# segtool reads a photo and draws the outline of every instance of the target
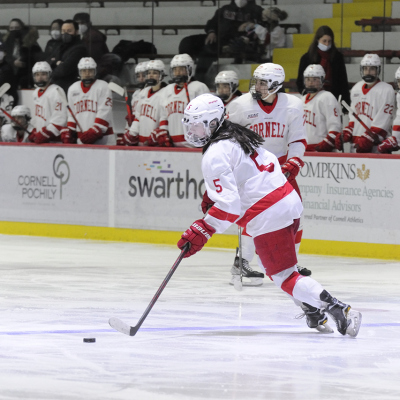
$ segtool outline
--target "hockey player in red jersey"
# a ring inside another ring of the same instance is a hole
[[[59,86],[51,83],[51,76],[52,70],[49,64],[45,61],[35,63],[32,70],[34,83],[37,87],[33,93],[34,111],[34,116],[32,119],[32,124],[34,127],[33,135],[35,143],[39,144],[44,143],[61,141],[60,135],[62,129],[67,123],[67,109],[60,95],[58,90],[63,90]]]
[[[304,83],[306,94],[302,98],[304,110],[304,118],[307,135],[307,146],[306,151],[329,152],[335,150],[335,140],[337,135],[340,135],[341,129],[340,107],[336,99],[333,94],[327,91],[323,90],[323,86],[325,78],[325,72],[323,67],[318,64],[311,64],[305,70],[303,74],[304,78]]]
[[[202,170],[206,189],[214,204],[204,218],[196,221],[182,235],[177,246],[182,249],[189,242],[190,246],[184,257],[189,257],[201,250],[214,233],[222,233],[233,223],[243,227],[253,238],[263,269],[275,284],[292,298],[297,305],[301,306],[306,316],[308,326],[329,334],[333,330],[328,326],[326,312],[335,321],[338,331],[343,335],[357,336],[361,322],[361,313],[351,309],[350,305],[341,302],[335,298],[313,279],[299,274],[296,265],[295,235],[299,225],[299,219],[303,209],[300,198],[283,174],[277,157],[262,147],[264,139],[248,129],[224,119],[224,106],[220,98],[210,94],[203,94],[190,102],[186,109],[182,121],[185,133],[185,139],[194,146],[203,148]]]
[[[234,100],[238,97],[242,95],[242,94],[238,89],[239,84],[239,80],[238,76],[236,72],[231,70],[225,70],[220,72],[215,76],[216,96],[220,97],[226,107]]]
[[[187,54],[180,54],[173,57],[170,64],[170,74],[173,82],[163,90],[163,100],[161,104],[161,109],[160,126],[154,133],[159,146],[163,146],[192,147],[185,141],[181,123],[181,119],[185,108],[190,100],[201,94],[210,92],[205,84],[197,81],[192,80],[194,73],[194,63],[192,58]]]
[[[395,80],[394,84],[397,91],[396,98],[397,109],[395,117],[393,124],[392,132],[392,136],[390,136],[381,143],[378,147],[379,153],[388,154],[393,153],[391,152],[400,150],[400,66],[395,73]]]
[[[385,140],[391,127],[394,105],[394,92],[392,86],[384,82],[380,81],[379,76],[381,69],[381,62],[379,56],[375,54],[366,54],[361,61],[360,70],[362,80],[355,84],[351,90],[350,95],[352,108],[368,129],[367,129],[351,114],[348,126],[343,129],[343,142],[352,142],[351,152],[366,153],[377,152],[377,146]],[[342,150],[343,146],[341,137],[337,135],[335,143],[338,150]]]
[[[304,112],[301,100],[294,96],[284,93],[278,92],[282,86],[285,79],[285,71],[279,64],[265,63],[257,67],[250,82],[249,92],[238,98],[229,105],[227,118],[231,121],[254,131],[264,138],[263,147],[267,149],[277,157],[281,166],[282,172],[286,174],[288,180],[300,196],[299,189],[295,178],[304,164],[302,160],[307,143],[303,116]],[[246,231],[242,238],[243,256],[243,269],[244,274],[247,268],[248,257],[254,258],[254,244],[251,238],[246,236]],[[299,250],[302,234],[302,219],[296,237],[296,250]],[[232,274],[231,284],[240,270],[234,265],[231,270]],[[311,271],[299,266],[299,273],[310,276]],[[254,273],[250,271],[243,277],[254,278]]]
[[[136,108],[135,117],[129,131],[125,133],[124,138],[125,143],[131,146],[135,145],[146,146],[158,146],[157,135],[160,122],[161,106],[160,104],[163,99],[163,89],[167,86],[163,81],[166,75],[164,63],[160,60],[152,60],[147,63],[147,69],[146,88],[142,89],[138,98],[138,102]]]
[[[116,139],[113,129],[112,112],[112,95],[107,83],[102,80],[96,79],[96,69],[97,65],[91,57],[86,57],[81,59],[78,65],[80,80],[71,85],[68,91],[68,103],[77,121],[69,113],[67,127],[63,129],[61,133],[63,142],[72,142],[73,138],[77,136],[77,144],[84,144],[116,145]]]

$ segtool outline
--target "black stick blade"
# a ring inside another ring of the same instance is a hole
[[[129,336],[134,336],[138,330],[134,328],[136,327],[132,327],[125,323],[119,319],[114,317],[113,317],[109,319],[109,325],[114,329],[120,332]]]

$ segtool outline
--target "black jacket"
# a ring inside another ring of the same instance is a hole
[[[331,91],[334,96],[338,99],[339,95],[342,95],[342,100],[345,100],[347,104],[350,104],[350,97],[349,86],[347,77],[347,73],[343,56],[338,50],[335,56],[331,63],[332,77],[332,87]],[[303,74],[308,65],[314,64],[312,63],[308,52],[301,57],[298,72],[298,76],[296,82],[298,90],[301,94],[304,89],[304,81]],[[319,56],[318,63],[320,62],[320,56]]]
[[[64,89],[65,93],[67,93],[69,86],[79,79],[77,66],[81,58],[88,56],[87,49],[83,44],[79,36],[75,36],[71,43],[64,43],[60,48],[59,57],[58,55],[57,61],[61,61],[61,64],[57,65],[52,74],[52,82],[60,86]]]

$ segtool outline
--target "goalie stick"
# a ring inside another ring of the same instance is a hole
[[[170,279],[179,265],[185,255],[190,248],[190,244],[188,241],[184,246],[179,256],[168,273],[166,277],[163,281],[156,293],[138,322],[135,326],[130,326],[119,319],[114,317],[109,319],[109,325],[114,329],[120,332],[130,336],[134,336],[140,328],[143,323],[148,315]]]
[[[0,88],[0,98],[9,90],[11,86],[10,84],[6,82],[6,83],[3,84]]]
[[[65,103],[68,110],[75,122],[77,126],[83,134],[83,132],[82,128],[80,125],[76,117],[73,112],[69,106],[67,98],[62,88],[57,86],[56,89],[62,100]]]

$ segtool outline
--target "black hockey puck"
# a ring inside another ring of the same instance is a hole
[[[96,339],[94,338],[85,338],[84,337],[83,342],[88,343],[92,343],[96,342]]]

